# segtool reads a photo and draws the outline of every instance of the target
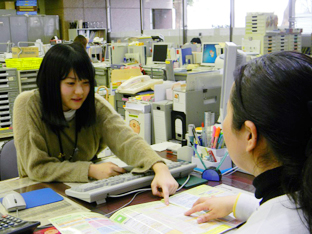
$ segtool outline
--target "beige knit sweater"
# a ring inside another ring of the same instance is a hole
[[[126,125],[125,121],[120,116],[105,99],[96,94],[95,98],[96,112],[96,124],[88,128],[83,128],[78,135],[78,152],[71,161],[65,160],[61,162],[57,157],[60,153],[60,148],[57,135],[52,132],[48,125],[43,122],[41,118],[42,115],[40,107],[41,103],[38,90],[24,91],[16,98],[13,111],[13,128],[15,144],[17,152],[19,177],[28,177],[33,180],[47,182],[55,181],[66,182],[87,182],[89,165],[91,164],[90,160],[107,146],[111,149],[113,153],[128,164],[136,167],[134,172],[144,172],[151,168],[152,165],[162,160],[141,137],[134,133],[132,129]],[[71,155],[73,151],[75,140],[75,118],[69,122],[69,128],[65,128],[61,133],[62,144],[65,155]]]

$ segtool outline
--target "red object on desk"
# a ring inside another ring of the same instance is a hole
[[[61,232],[57,231],[59,230],[54,227],[50,227],[48,228],[42,229],[38,231],[35,231],[34,234],[61,234]]]

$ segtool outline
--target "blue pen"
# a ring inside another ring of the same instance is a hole
[[[220,133],[219,139],[218,140],[217,147],[215,148],[220,149],[223,141],[223,133]]]
[[[191,145],[194,151],[201,162],[205,170],[206,168],[207,170],[207,168],[203,161],[198,152],[194,146],[194,145],[192,142]]]

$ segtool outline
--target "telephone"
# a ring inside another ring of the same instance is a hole
[[[140,76],[132,77],[124,82],[117,88],[117,92],[119,93],[134,94],[139,93],[137,92],[148,90],[154,87],[155,84],[162,84],[164,80],[160,79],[151,79],[150,76],[146,75],[142,75]]]

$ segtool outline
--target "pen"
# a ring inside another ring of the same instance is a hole
[[[221,148],[221,145],[223,141],[223,133],[220,133],[218,141],[216,148],[219,149]]]
[[[195,141],[196,145],[197,143],[198,145],[199,139],[196,132],[195,127],[192,128],[192,129]]]
[[[205,128],[203,121],[201,127],[202,125],[202,131],[201,135],[202,137],[201,136],[202,140],[202,146],[207,147],[207,141],[206,126]]]
[[[191,145],[197,156],[201,162],[205,170],[206,168],[207,170],[206,166],[203,161],[198,152],[194,146],[194,145],[192,142]]]
[[[192,129],[193,129],[193,124],[189,124],[188,127],[189,142],[189,147],[191,145],[191,141],[193,144],[194,140],[194,137]]]
[[[217,163],[217,160],[215,156],[214,155],[213,151],[211,149],[209,152],[209,155],[211,155],[215,163],[216,161]]]
[[[214,125],[213,128],[211,141],[210,145],[211,143],[211,149],[213,146],[215,133],[216,131],[216,127]]]
[[[217,127],[215,133],[214,139],[214,143],[212,148],[214,148],[215,149],[217,145],[218,140],[220,133],[220,129],[221,131],[220,127]]]

